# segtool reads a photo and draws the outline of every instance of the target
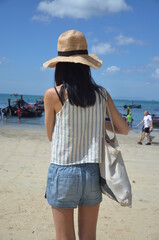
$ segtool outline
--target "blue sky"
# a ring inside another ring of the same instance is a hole
[[[64,0],[44,1],[36,0],[32,1],[10,0],[0,0],[0,93],[10,93],[33,94],[43,95],[46,89],[54,86],[54,70],[49,69],[45,70],[42,66],[43,62],[57,55],[57,40],[59,35],[63,32],[70,29],[76,29],[83,32],[87,39],[89,52],[97,54],[99,58],[103,61],[103,66],[98,70],[92,70],[92,74],[95,81],[99,84],[107,88],[113,98],[127,99],[152,100],[159,100],[159,32],[158,28],[159,10],[159,0],[153,0],[130,1],[126,0],[75,0]]]

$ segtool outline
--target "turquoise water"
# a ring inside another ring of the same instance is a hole
[[[141,109],[134,109],[136,108],[131,109],[133,120],[132,129],[136,129],[136,125],[143,119],[143,114],[146,109],[150,114],[159,114],[159,102],[155,101],[142,101],[136,100],[138,101],[134,101],[133,100],[134,104],[138,105],[141,104]],[[41,117],[33,118],[22,118],[21,120],[21,124],[30,124],[35,125],[33,124],[40,125],[44,125],[44,112]],[[0,94],[0,108],[4,108],[4,107],[8,106],[8,98],[12,99],[11,100],[11,104],[16,99],[15,96],[8,94]],[[114,100],[114,102],[116,106],[120,113],[125,114],[126,114],[126,111],[124,111],[124,107],[122,106],[132,104],[132,101],[129,100]],[[23,95],[23,99],[27,102],[29,103],[33,103],[36,102],[36,99],[42,98],[45,96],[35,95]],[[14,123],[14,124],[18,123],[18,118],[16,117],[8,117],[7,122],[7,124],[11,124]],[[18,98],[20,98],[19,95]]]

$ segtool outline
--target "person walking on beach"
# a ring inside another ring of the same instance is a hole
[[[44,98],[45,114],[45,127],[48,138],[51,143],[51,161],[48,171],[46,191],[46,198],[52,210],[56,233],[56,239],[75,240],[74,217],[74,209],[78,207],[78,234],[80,240],[92,240],[96,239],[96,228],[100,203],[102,200],[102,195],[99,181],[100,177],[99,168],[99,164],[102,160],[102,141],[103,123],[106,112],[106,108],[107,102],[109,105],[113,122],[117,133],[124,134],[128,134],[129,128],[114,105],[113,101],[108,92],[102,87],[97,85],[91,77],[90,67],[97,69],[103,64],[96,55],[88,54],[87,43],[84,35],[80,32],[76,30],[70,30],[63,33],[59,36],[57,48],[58,50],[58,56],[44,63],[43,66],[46,67],[55,68],[55,77],[56,87],[46,90]],[[112,131],[111,123],[106,121],[106,129]]]
[[[129,113],[126,117],[126,119],[128,126],[132,127],[132,114],[130,110]]]
[[[149,114],[148,111],[144,111],[144,117],[142,121],[138,124],[137,123],[137,127],[139,127],[139,125],[143,124],[142,133],[141,137],[138,143],[138,144],[142,145],[142,143],[145,137],[145,133],[147,134],[147,138],[148,140],[146,144],[147,145],[151,145],[150,134],[150,133],[153,129],[153,123],[152,118]]]

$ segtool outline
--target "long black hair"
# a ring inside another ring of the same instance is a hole
[[[103,96],[102,90],[103,88],[95,83],[91,75],[90,67],[86,65],[78,63],[60,62],[56,64],[55,73],[55,81],[57,86],[63,84],[60,91],[61,98],[64,100],[64,96],[65,88],[67,91],[67,95],[70,103],[73,105],[84,107],[92,106],[95,104],[96,100],[96,92],[98,93],[100,97]]]

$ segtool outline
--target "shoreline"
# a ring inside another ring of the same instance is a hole
[[[19,121],[15,122],[5,122],[5,120],[2,121],[4,122],[0,121],[0,128],[8,128],[13,129],[11,128],[15,129],[13,128],[19,129],[23,129],[21,130],[26,129],[34,129],[32,130],[37,129],[45,129],[45,125],[43,124],[32,123],[28,123],[18,122]]]
[[[32,129],[36,128],[39,129],[43,128],[41,129],[45,129],[45,124],[43,123],[35,123],[31,122],[33,123],[25,122],[18,122],[18,119],[17,122],[6,122],[4,118],[3,123],[0,119],[0,129],[1,127],[4,128],[8,128],[6,127],[13,128],[23,128],[21,129],[25,128],[24,129],[28,128]],[[132,132],[137,133],[141,133],[142,129],[141,125],[138,129],[137,127],[135,128],[131,127],[133,128],[131,128],[129,133]],[[157,133],[159,132],[159,128],[154,128],[151,134],[152,135],[153,133]]]

